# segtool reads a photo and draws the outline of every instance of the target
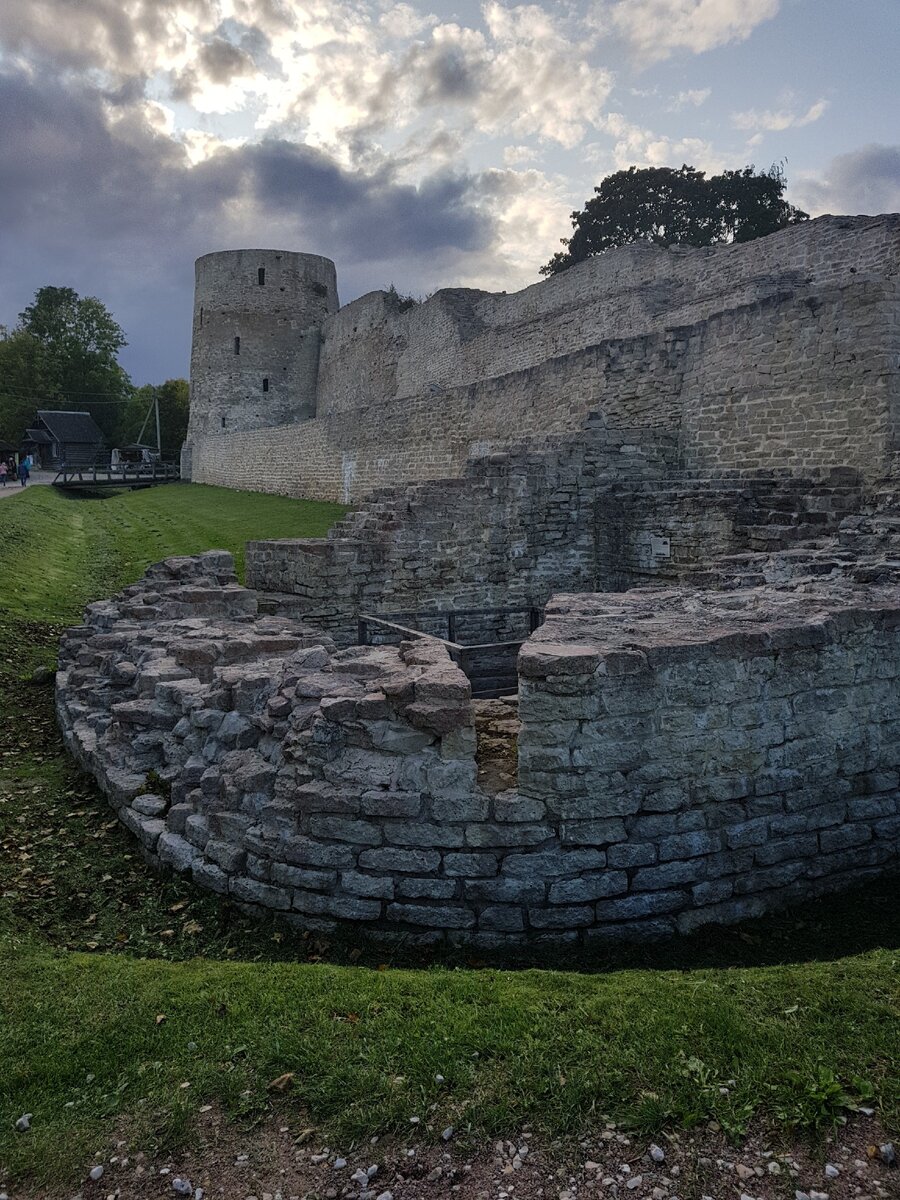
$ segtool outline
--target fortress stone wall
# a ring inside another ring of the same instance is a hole
[[[708,249],[629,247],[607,253],[513,295],[447,289],[406,310],[388,293],[371,293],[338,310],[328,260],[284,255],[321,264],[328,280],[316,338],[305,322],[317,314],[304,311],[296,330],[287,329],[288,312],[256,311],[265,288],[237,290],[238,308],[205,334],[199,351],[196,313],[188,456],[193,480],[354,502],[373,489],[401,482],[462,475],[469,457],[580,429],[591,412],[613,428],[640,428],[676,438],[682,469],[702,471],[777,469],[798,473],[825,466],[852,466],[874,479],[892,470],[900,409],[898,300],[900,285],[900,216],[819,219],[754,242]],[[235,386],[226,371],[236,325],[244,321],[240,353],[253,355],[253,377],[263,378],[273,317],[280,321],[286,345],[297,333],[298,385],[267,408],[266,396]],[[261,251],[203,258],[204,293],[213,308],[219,259],[254,282]]]
[[[243,250],[199,260],[189,450],[195,480],[356,502],[325,538],[249,542],[245,589],[224,551],[158,564],[113,600],[95,604],[63,641],[57,685],[58,715],[69,750],[94,774],[149,859],[236,901],[317,930],[351,922],[379,940],[467,943],[490,949],[551,941],[587,945],[691,931],[708,922],[728,923],[898,869],[900,854],[900,499],[894,467],[900,400],[900,217],[822,219],[747,245],[699,251],[618,250],[512,296],[449,290],[405,311],[393,296],[376,292],[338,310],[332,264],[312,256]],[[253,384],[263,370],[274,404],[267,410]],[[274,363],[294,385],[273,390]]]

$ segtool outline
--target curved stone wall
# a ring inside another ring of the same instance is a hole
[[[896,865],[900,838],[900,727],[895,704],[900,673],[900,594],[895,587],[833,587],[830,596],[754,588],[728,595],[681,590],[559,597],[547,608],[547,621],[521,651],[517,788],[479,786],[474,712],[468,682],[434,638],[337,651],[322,632],[281,616],[259,616],[256,594],[237,586],[229,554],[212,552],[195,558],[165,560],[113,600],[88,607],[85,623],[64,636],[57,685],[58,712],[67,747],[96,778],[151,860],[191,875],[200,885],[318,930],[349,921],[373,938],[465,942],[488,948],[551,940],[592,942],[663,936],[711,921],[728,922],[847,884]],[[165,794],[147,787],[151,769],[163,781]]]
[[[202,437],[241,432],[315,417],[317,379],[322,323],[338,309],[335,265],[329,259],[314,255],[277,250],[245,249],[206,254],[196,261],[192,348],[189,444]]]

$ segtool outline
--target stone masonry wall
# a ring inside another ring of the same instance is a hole
[[[557,890],[572,905],[559,925],[628,922],[627,934],[655,936],[712,922],[728,923],[874,873],[900,856],[900,752],[896,700],[900,668],[900,595],[895,588],[873,595],[801,596],[760,589],[727,596],[689,591],[555,597],[544,624],[521,651],[519,792],[542,803],[560,826],[562,843],[576,849],[609,840],[600,868]]]
[[[760,590],[722,597],[692,592],[560,597],[548,609],[548,622],[522,647],[518,787],[492,791],[479,786],[470,684],[433,639],[338,651],[310,625],[258,613],[254,594],[236,586],[229,555],[212,553],[158,564],[117,598],[88,607],[85,625],[66,633],[57,683],[58,711],[67,746],[99,782],[148,857],[243,905],[267,909],[314,930],[352,922],[355,937],[500,948],[551,941],[592,943],[661,936],[712,921],[729,922],[896,867],[900,834],[900,723],[894,710],[900,663],[900,592],[895,588],[848,589],[829,597]],[[165,795],[147,785],[151,769],[167,786]]]
[[[557,588],[595,590],[597,573],[595,507],[598,496],[617,478],[660,477],[671,462],[673,447],[666,438],[650,438],[638,431],[613,431],[593,423],[581,434],[549,439],[542,449],[520,448],[471,460],[462,478],[443,479],[375,492],[367,505],[335,525],[326,538],[249,542],[246,555],[248,584],[263,593],[280,593],[280,608],[326,628],[342,644],[355,639],[358,615],[482,607],[541,606]]]
[[[679,437],[685,467],[706,471],[776,468],[800,472],[823,466],[854,466],[874,480],[891,471],[900,412],[900,321],[900,216],[874,218],[823,218],[747,244],[703,249],[625,247],[509,296],[466,290],[446,290],[403,313],[386,293],[371,293],[324,320],[314,420],[238,434],[208,430],[192,444],[194,480],[353,502],[377,486],[462,473],[469,455],[579,428],[588,413],[599,410],[609,424],[667,431]]]

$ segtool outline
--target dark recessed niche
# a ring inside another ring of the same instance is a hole
[[[266,271],[264,267],[260,267],[258,270],[258,286],[265,286],[265,279]]]
[[[269,381],[268,377],[264,377],[262,381],[262,388],[263,392],[269,392]]]
[[[221,426],[223,429],[226,425],[226,417],[223,415],[221,418]]]
[[[327,297],[328,291],[327,286],[319,282],[315,282],[310,286],[313,293],[321,297]]]
[[[240,345],[241,341],[240,336],[234,336],[234,354],[239,356],[240,352]]]
[[[199,324],[201,328],[203,325],[204,314],[204,310],[202,306],[201,306],[199,314]]]

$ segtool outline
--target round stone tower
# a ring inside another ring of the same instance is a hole
[[[316,416],[316,385],[322,322],[338,309],[335,265],[328,259],[315,255],[276,250],[244,249],[210,253],[196,260],[191,365],[188,446],[200,437],[286,424]]]

